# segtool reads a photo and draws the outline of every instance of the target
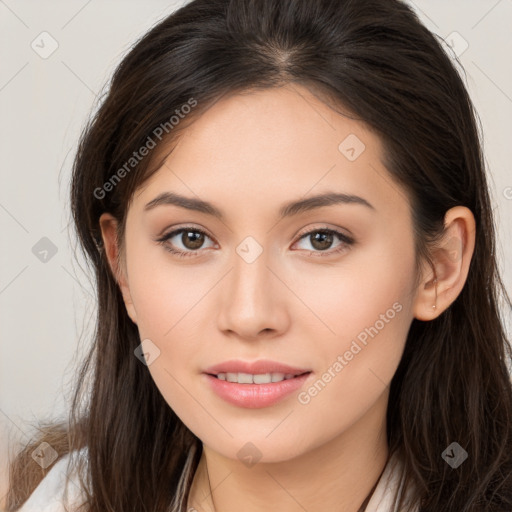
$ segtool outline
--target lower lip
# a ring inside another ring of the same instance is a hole
[[[299,389],[311,374],[311,372],[296,377],[278,382],[263,384],[244,384],[234,383],[219,379],[209,374],[203,374],[214,392],[224,400],[236,406],[248,408],[261,408],[273,405]]]

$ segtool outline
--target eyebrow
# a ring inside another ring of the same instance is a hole
[[[280,208],[279,213],[280,219],[296,215],[300,213],[327,206],[342,204],[351,204],[362,205],[370,209],[375,211],[375,208],[365,199],[355,195],[330,192],[287,203]],[[146,204],[144,208],[145,212],[163,205],[173,205],[190,210],[192,210],[214,216],[221,220],[225,220],[225,216],[222,211],[209,202],[199,199],[190,197],[186,197],[173,192],[163,192]]]

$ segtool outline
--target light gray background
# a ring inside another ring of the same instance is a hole
[[[27,441],[31,431],[28,421],[64,415],[77,357],[85,351],[92,333],[95,308],[91,283],[83,262],[76,265],[68,196],[71,165],[81,128],[94,108],[96,97],[131,44],[156,22],[184,2],[153,0],[149,2],[120,0],[56,1],[0,0],[0,143],[1,153],[0,216],[2,247],[0,254],[0,503],[6,487],[5,464],[8,446]],[[498,257],[507,289],[512,290],[511,240],[512,176],[510,169],[512,158],[512,72],[510,62],[512,51],[512,0],[461,0],[441,1],[416,0],[410,3],[428,28],[454,45],[464,67],[469,90],[482,121],[491,192],[499,231]],[[44,264],[34,254],[31,249],[43,237],[50,238],[58,252]],[[42,53],[51,47],[49,37],[39,35],[46,30],[57,43],[57,51],[44,59],[30,46],[34,42]]]

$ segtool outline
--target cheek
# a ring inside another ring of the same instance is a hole
[[[182,386],[186,388],[193,373],[199,373],[200,369],[196,362],[198,353],[205,340],[197,326],[201,324],[200,317],[205,315],[204,308],[205,300],[208,293],[218,280],[207,271],[200,272],[193,266],[178,267],[161,248],[162,254],[155,256],[160,250],[145,250],[134,245],[127,263],[131,297],[137,317],[137,326],[141,340],[149,339],[160,351],[158,356],[148,368],[156,385],[170,406],[177,411],[190,408],[190,397]]]
[[[311,266],[300,273],[303,277],[296,279],[291,272],[288,278],[297,296],[301,298],[308,308],[302,320],[311,318],[314,326],[316,322],[318,336],[325,336],[336,343],[336,339],[342,344],[360,335],[361,341],[370,336],[365,330],[376,324],[379,332],[396,330],[402,332],[406,323],[401,322],[411,304],[414,297],[409,291],[414,277],[414,254],[411,246],[396,252],[394,244],[382,242],[370,245],[366,248],[360,248],[337,265],[326,269],[315,269]]]
[[[187,338],[187,330],[193,323],[193,318],[199,304],[214,284],[216,280],[206,268],[192,265],[179,265],[171,254],[158,245],[153,246],[149,243],[133,243],[129,249],[129,256],[127,263],[131,298],[137,315],[137,324],[142,337],[158,339],[166,345],[173,339]]]
[[[167,403],[185,424],[192,426],[205,422],[204,413],[197,405],[192,397],[199,397],[198,393],[191,387],[191,383],[195,384],[200,370],[196,362],[199,351],[204,348],[205,338],[195,326],[199,325],[199,316],[205,316],[202,301],[212,285],[208,284],[212,279],[198,277],[197,272],[175,269],[154,266],[143,273],[132,272],[130,279],[130,287],[132,298],[137,315],[137,325],[141,340],[150,339],[160,350],[159,356],[148,367],[153,381]]]
[[[318,394],[317,406],[327,408],[332,401],[340,401],[352,411],[367,407],[383,392],[391,380],[400,361],[412,318],[411,311],[412,297],[409,289],[414,276],[412,250],[402,250],[398,255],[393,247],[388,245],[376,252],[359,255],[348,263],[341,273],[337,268],[324,276],[317,276],[314,287],[307,284],[299,293],[308,299],[308,303],[322,320],[316,324],[321,327],[316,336],[319,342],[315,350],[320,351],[323,364],[317,390],[330,389]],[[314,339],[315,335],[310,328],[308,338]],[[317,391],[311,389],[311,396],[316,396]]]
[[[325,303],[321,309],[324,319],[336,333],[336,336],[317,336],[315,356],[321,355],[321,361],[315,379],[301,391],[297,398],[299,409],[295,418],[317,431],[318,438],[325,441],[348,429],[364,416],[389,390],[389,385],[399,364],[410,324],[410,313],[404,299],[407,294],[407,285],[401,290],[384,282],[384,288],[388,293],[378,294],[374,293],[366,294],[360,290],[347,297],[346,308],[339,304],[328,311]],[[315,418],[329,418],[329,423],[320,425],[315,422]],[[358,292],[361,303],[355,300]],[[312,332],[307,338],[314,339]]]

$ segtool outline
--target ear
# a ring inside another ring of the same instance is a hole
[[[120,256],[117,233],[118,223],[117,219],[108,213],[103,213],[100,217],[99,221],[107,260],[114,277],[120,288],[127,312],[132,321],[136,324],[136,313],[133,304],[128,283],[128,279],[125,267]]]
[[[413,308],[414,317],[420,320],[429,321],[437,317],[453,303],[460,293],[466,281],[475,244],[475,222],[473,214],[467,207],[457,206],[447,211],[444,222],[445,232],[440,243],[436,245],[432,252],[432,258],[434,267],[423,273],[423,277],[417,290]]]

